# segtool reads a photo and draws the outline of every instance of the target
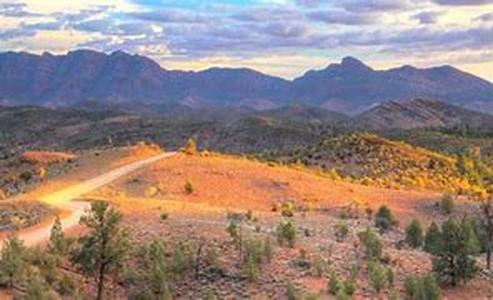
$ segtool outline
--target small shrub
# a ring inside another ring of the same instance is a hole
[[[295,242],[296,236],[296,231],[295,227],[292,222],[287,221],[289,222],[282,222],[278,225],[277,230],[277,235],[278,241],[282,244],[286,243],[291,247],[293,247]]]
[[[62,295],[71,295],[75,292],[76,288],[75,284],[71,278],[66,275],[63,275],[60,281],[59,280],[57,291]]]
[[[286,289],[286,299],[289,300],[298,300],[299,298],[298,292],[294,286],[291,282],[288,282]]]
[[[346,294],[347,293],[343,290],[345,289],[340,289],[335,296],[335,299],[338,300],[349,300],[351,299],[350,295]]]
[[[182,150],[182,152],[188,155],[197,155],[198,153],[197,146],[195,141],[193,138],[189,138],[186,143]]]
[[[218,265],[218,261],[219,255],[214,247],[211,246],[207,248],[206,253],[206,261],[209,266],[216,268]]]
[[[368,271],[369,281],[376,292],[379,293],[386,285],[388,281],[387,276],[386,269],[379,263],[374,261],[370,261],[368,264]]]
[[[27,182],[33,177],[33,173],[30,171],[25,171],[20,174],[20,178],[26,182]]]
[[[442,211],[446,214],[450,214],[453,213],[455,205],[455,201],[453,195],[448,193],[448,194],[443,195],[440,201],[440,207]]]
[[[406,243],[413,248],[420,248],[423,242],[423,231],[420,222],[417,220],[413,220],[406,229]]]
[[[169,216],[168,213],[162,213],[161,212],[160,217],[161,222],[163,222],[167,220]]]
[[[184,243],[180,242],[175,245],[172,255],[171,260],[171,270],[174,274],[179,275],[183,275],[190,265],[191,259],[187,248]]]
[[[356,289],[356,280],[353,278],[349,278],[345,280],[344,281],[342,285],[344,290],[344,293],[349,296],[351,296],[355,293]]]
[[[384,205],[380,207],[375,216],[375,226],[380,229],[380,230],[385,231],[390,229],[397,224],[397,223],[393,215],[390,210],[387,206]]]
[[[325,263],[320,255],[316,255],[313,259],[311,265],[312,270],[312,274],[317,277],[322,277],[324,273],[326,268],[326,264]]]
[[[185,192],[188,194],[192,194],[194,192],[194,188],[192,184],[190,183],[192,182],[187,181],[184,186]]]
[[[338,242],[342,242],[347,236],[349,232],[349,230],[346,224],[344,223],[340,223],[335,226],[335,233],[336,239]]]
[[[411,275],[406,278],[404,286],[406,295],[412,300],[423,300],[421,299],[430,300],[439,300],[441,297],[441,292],[436,279],[433,275],[429,274],[422,276],[415,276]]]
[[[374,259],[378,260],[381,258],[382,254],[382,245],[379,237],[371,228],[367,228],[367,230],[359,233],[358,236],[361,242],[364,246],[366,251],[367,258],[371,260]]]
[[[270,238],[269,237],[265,237],[267,238],[264,240],[263,249],[263,257],[269,262],[271,261],[274,255],[274,252],[272,242]]]
[[[335,272],[331,272],[331,273],[328,284],[328,292],[333,295],[337,295],[338,291],[342,289],[342,285],[336,273]]]
[[[290,202],[285,202],[281,204],[281,215],[284,217],[293,217],[294,215],[294,205]]]

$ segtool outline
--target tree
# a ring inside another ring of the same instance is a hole
[[[86,235],[79,238],[80,247],[76,250],[72,259],[81,272],[89,276],[94,276],[97,286],[97,300],[103,299],[105,290],[105,275],[114,274],[121,270],[123,262],[130,249],[130,243],[128,237],[127,231],[121,228],[120,224],[122,216],[119,212],[109,207],[108,203],[101,201],[96,201],[91,204],[91,210],[81,218],[80,223],[88,227],[89,231]]]
[[[384,205],[380,207],[375,216],[375,226],[381,230],[384,231],[391,229],[397,223],[391,211],[390,210],[387,206]]]
[[[28,265],[25,257],[26,249],[22,241],[15,236],[10,236],[4,243],[3,247],[0,253],[0,282],[4,283],[8,287],[13,287],[14,283],[23,281],[29,266]]]
[[[52,226],[49,242],[48,249],[51,254],[58,256],[66,254],[69,250],[70,245],[72,240],[67,239],[64,235],[60,218],[57,216],[54,223],[53,228]]]
[[[451,219],[450,219],[442,224],[442,228],[440,236],[440,246],[434,255],[433,260],[433,270],[437,275],[439,280],[442,284],[455,286],[461,281],[472,279],[477,270],[475,261],[471,256],[474,252],[474,248],[471,244],[471,239],[468,235],[470,234],[465,228]]]
[[[491,261],[493,249],[493,202],[491,198],[489,198],[481,203],[481,214],[480,223],[481,235],[482,247],[486,254],[486,264],[488,269],[491,269]]]
[[[423,231],[421,225],[419,221],[415,219],[409,225],[406,229],[406,241],[408,245],[414,248],[417,248],[421,246],[423,242]]]
[[[438,226],[435,222],[432,222],[430,226],[428,228],[425,236],[424,249],[427,252],[431,254],[435,254],[439,253],[440,249],[440,244],[441,234],[440,230]]]

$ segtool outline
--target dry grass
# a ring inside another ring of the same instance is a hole
[[[43,151],[27,151],[23,154],[22,158],[26,161],[33,164],[49,164],[63,162],[76,159],[76,155],[61,152]]]
[[[429,206],[440,196],[436,193],[424,191],[396,190],[359,185],[333,180],[311,170],[260,163],[248,159],[222,155],[194,156],[179,155],[161,161],[126,178],[122,179],[91,194],[91,197],[113,199],[129,211],[138,210],[144,207],[171,206],[173,210],[188,209],[209,210],[213,209],[234,210],[244,211],[249,210],[270,212],[275,205],[285,201],[291,201],[298,207],[309,209],[326,209],[343,207],[355,202],[374,209],[383,204],[388,205],[398,215],[408,220],[422,213],[423,207]],[[189,194],[184,187],[188,181],[193,187],[193,192]]]

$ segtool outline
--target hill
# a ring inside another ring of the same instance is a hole
[[[165,69],[150,59],[139,55],[132,55],[119,51],[109,54],[87,50],[76,50],[64,55],[54,55],[47,53],[40,55],[12,52],[0,53],[0,105],[39,105],[53,107],[85,106],[86,102],[100,102],[102,106],[117,107],[133,112],[168,112],[177,107],[229,107],[242,106],[258,109],[268,109],[280,107],[292,103],[303,103],[309,105],[352,114],[363,111],[383,101],[407,99],[417,97],[438,99],[447,103],[479,109],[490,107],[493,100],[493,84],[449,66],[421,69],[409,66],[383,71],[374,70],[355,58],[345,57],[340,64],[332,64],[320,71],[311,71],[292,81],[244,68],[212,68],[197,72],[189,72]]]
[[[397,129],[432,128],[448,128],[478,131],[487,131],[493,129],[493,116],[484,113],[468,110],[461,107],[447,104],[439,101],[419,99],[407,101],[391,101],[380,104],[356,117],[357,124],[362,128],[378,130]]]
[[[200,147],[238,153],[249,153],[272,149],[286,149],[316,142],[323,136],[344,130],[343,121],[345,117],[336,113],[300,106],[261,112],[242,107],[232,108],[204,108],[193,110],[176,110],[172,113],[161,115],[146,115],[125,113],[117,110],[95,109],[97,110],[60,108],[53,109],[30,106],[26,107],[0,107],[0,153],[12,151],[12,145],[25,149],[34,149],[43,148],[63,150],[89,149],[94,147],[123,146],[141,141],[155,142],[167,148],[177,148],[183,145],[189,137],[195,137]]]
[[[390,187],[409,186],[441,190],[467,191],[471,187],[468,181],[463,178],[457,167],[455,158],[412,146],[403,142],[396,142],[371,134],[355,133],[342,135],[322,141],[318,144],[299,149],[281,159],[286,162],[293,163],[299,162],[308,166],[320,168],[325,171],[334,172],[342,176],[351,178],[364,184],[375,184]]]

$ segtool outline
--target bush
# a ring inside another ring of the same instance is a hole
[[[375,261],[369,261],[368,264],[368,271],[369,281],[376,292],[379,293],[387,284],[388,283],[387,272],[386,268],[384,267],[379,263]]]
[[[291,282],[288,282],[286,289],[286,299],[289,300],[298,300],[299,298],[298,292]]]
[[[367,230],[359,233],[358,236],[360,240],[360,242],[364,245],[366,252],[367,258],[371,260],[374,259],[378,260],[381,258],[382,254],[382,245],[379,237],[371,228],[367,228]]]
[[[188,181],[187,181],[184,186],[185,192],[188,194],[192,194],[194,192],[194,188],[192,184]]]
[[[295,242],[296,236],[296,231],[295,227],[292,222],[287,221],[289,222],[282,222],[278,225],[277,230],[277,237],[280,244],[284,244],[286,242],[291,247],[293,247]]]
[[[349,230],[346,224],[344,223],[340,223],[335,226],[335,232],[336,240],[339,242],[341,242],[345,239],[349,232]]]
[[[188,155],[197,155],[198,153],[197,146],[195,141],[193,138],[189,138],[186,143],[182,150],[182,152]]]
[[[413,248],[420,248],[423,242],[423,231],[421,225],[419,221],[415,219],[409,225],[406,229],[406,240],[407,244]]]
[[[269,262],[271,261],[274,255],[274,251],[271,239],[268,237],[264,240],[263,249],[263,257]]]
[[[397,224],[397,223],[389,208],[384,205],[380,207],[375,216],[375,226],[380,229],[380,230],[385,231],[390,229]]]
[[[455,205],[455,201],[453,195],[451,194],[446,194],[442,196],[440,203],[440,207],[442,211],[446,214],[451,214],[454,210]]]
[[[342,289],[342,285],[336,273],[335,272],[331,272],[331,273],[328,284],[328,292],[333,295],[335,295]]]
[[[281,204],[281,215],[284,217],[293,217],[294,215],[294,207],[292,203],[290,202],[285,202]]]
[[[441,298],[440,293],[440,289],[434,276],[430,274],[422,276],[408,276],[405,280],[404,286],[406,295],[412,300],[437,300]]]
[[[191,256],[186,246],[183,242],[180,242],[175,245],[172,256],[171,261],[171,270],[174,274],[179,275],[181,275],[185,273],[190,266],[191,264]]]
[[[322,277],[324,273],[326,268],[326,264],[320,255],[316,255],[313,259],[311,265],[312,270],[312,274],[317,277]]]

